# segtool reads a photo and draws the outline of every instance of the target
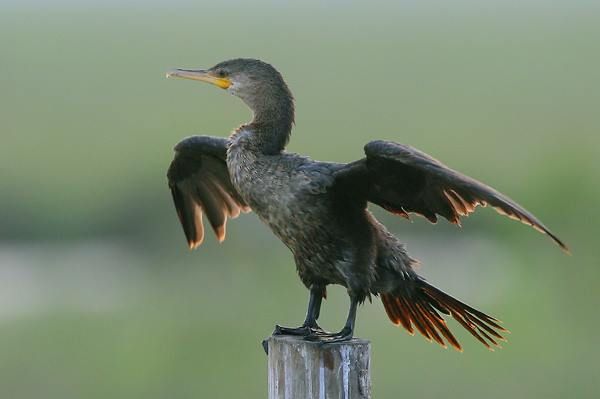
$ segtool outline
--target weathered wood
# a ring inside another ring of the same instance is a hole
[[[370,373],[370,342],[365,340],[353,339],[347,342],[322,345],[312,342],[308,342],[300,338],[287,336],[275,336],[268,339],[268,381],[269,399],[366,399],[371,398]]]

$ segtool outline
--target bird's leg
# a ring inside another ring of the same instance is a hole
[[[317,333],[325,333],[316,322],[320,314],[320,310],[325,288],[322,286],[312,286],[310,290],[310,295],[307,313],[304,323],[300,327],[294,328],[283,327],[278,325],[276,325],[273,335],[288,335],[305,336]]]
[[[356,296],[351,296],[351,300],[350,307],[346,323],[341,331],[336,333],[327,333],[320,331],[304,337],[306,340],[315,341],[325,343],[330,343],[346,341],[351,339],[353,335],[355,324],[357,308],[359,300]]]

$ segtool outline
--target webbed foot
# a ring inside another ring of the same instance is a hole
[[[335,333],[319,332],[305,336],[304,337],[305,340],[325,344],[331,343],[342,342],[352,339],[353,335],[353,331],[350,327],[346,326],[339,332]]]
[[[293,328],[276,325],[272,335],[279,335],[300,336],[304,337],[316,334],[327,334],[316,322],[311,325],[304,325],[299,327]]]
[[[324,330],[315,322],[310,325],[304,325],[296,328],[284,327],[276,325],[274,330],[272,334],[274,336],[297,336],[307,338],[305,337],[312,336],[326,335],[330,334]],[[266,339],[261,342],[264,351],[268,356],[268,340]]]

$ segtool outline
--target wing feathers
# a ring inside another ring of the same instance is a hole
[[[366,160],[363,161],[367,170],[368,200],[379,205],[392,212],[407,217],[407,212],[413,212],[423,216],[433,223],[437,222],[437,215],[443,216],[452,223],[460,225],[460,216],[467,216],[474,211],[477,206],[491,206],[500,214],[528,225],[540,232],[547,235],[566,252],[569,252],[568,247],[531,213],[506,196],[486,185],[451,169],[424,153],[409,146],[386,141],[372,141],[365,146]],[[356,170],[355,164],[352,170]]]
[[[205,213],[213,229],[216,233],[219,228],[225,224],[227,218],[224,207],[225,205],[222,199],[218,198],[216,193],[213,190],[208,180],[207,181],[195,180],[195,187],[193,187],[196,201],[202,206],[202,209]]]
[[[224,241],[226,234],[226,223],[228,218],[235,218],[242,212],[248,212],[250,209],[233,186],[231,182],[225,159],[226,159],[227,143],[226,139],[203,136],[194,136],[184,140],[175,147],[176,153],[167,174],[176,210],[190,248],[194,249],[202,243],[204,236],[202,214],[205,214],[219,242]]]
[[[202,212],[200,208],[192,199],[189,195],[185,194],[176,186],[171,186],[171,191],[177,214],[184,231],[190,249],[194,249],[202,243],[204,238],[204,232],[202,220]]]

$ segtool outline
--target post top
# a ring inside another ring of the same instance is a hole
[[[265,343],[268,348],[268,375],[269,386],[268,390],[270,399],[330,399],[334,398],[355,399],[371,399],[370,371],[370,358],[371,346],[368,340],[356,338],[346,341],[332,343],[314,342],[295,336],[270,336]]]
[[[370,345],[370,341],[365,339],[357,338],[353,338],[349,340],[340,342],[329,343],[325,343],[316,341],[309,341],[297,336],[281,335],[273,335],[269,337],[268,336],[267,341],[271,341],[275,342],[302,345],[312,346],[325,348],[334,347],[345,346],[343,345],[352,346],[359,346]]]

